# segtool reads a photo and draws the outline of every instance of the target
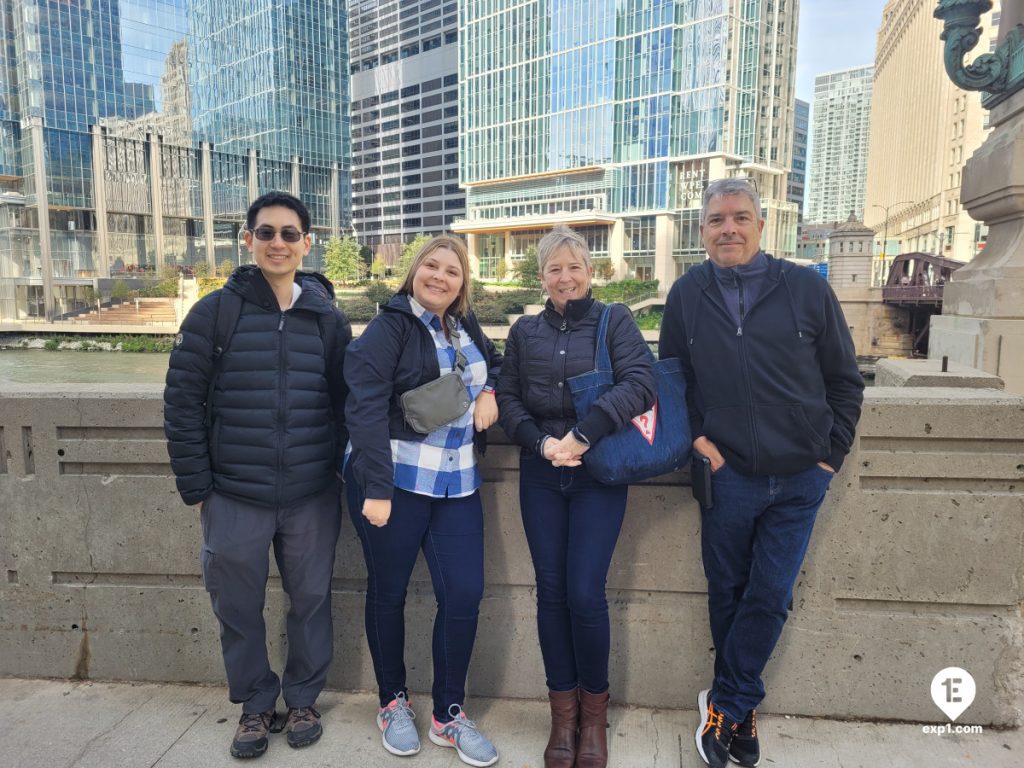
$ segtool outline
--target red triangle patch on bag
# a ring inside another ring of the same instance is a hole
[[[638,429],[643,437],[647,440],[649,444],[653,445],[656,429],[658,405],[656,401],[653,407],[646,412],[630,420],[632,424]]]

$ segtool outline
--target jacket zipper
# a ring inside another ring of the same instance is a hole
[[[745,305],[743,287],[743,283],[738,274],[735,276],[738,291],[739,311],[739,324],[737,330],[737,336],[742,336],[742,329],[745,312]]]
[[[741,358],[743,362],[745,386],[747,391],[748,405],[748,417],[751,433],[751,442],[754,472],[756,473],[759,462],[757,444],[756,421],[753,416],[753,398],[751,388],[748,361],[743,336],[743,322],[745,318],[745,299],[742,280],[737,274],[736,279],[738,294],[740,320],[736,334],[739,339]]]
[[[279,432],[277,449],[278,453],[277,462],[276,505],[277,509],[281,508],[283,496],[283,481],[284,475],[283,471],[284,439],[286,432],[284,399],[285,395],[286,360],[284,338],[284,329],[286,317],[285,313],[281,312],[278,328],[279,360],[278,427]]]

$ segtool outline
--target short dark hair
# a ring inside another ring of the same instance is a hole
[[[309,232],[311,225],[311,216],[305,204],[295,196],[281,191],[271,191],[259,197],[251,203],[246,215],[246,228],[250,230],[254,228],[258,212],[264,208],[271,207],[283,207],[291,209],[299,216],[302,232]]]

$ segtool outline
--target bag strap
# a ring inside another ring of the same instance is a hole
[[[596,340],[595,351],[595,370],[602,371],[612,371],[612,367],[607,342],[607,331],[609,323],[612,304],[604,305],[599,322]]]
[[[208,428],[212,426],[212,404],[215,387],[221,371],[223,354],[227,349],[236,327],[242,308],[242,297],[236,293],[222,289],[219,295],[217,312],[213,334],[212,364],[206,401],[205,423]]]
[[[451,316],[446,316],[446,320],[449,330],[449,338],[456,353],[455,369],[462,375],[468,363],[467,359],[462,351],[460,333],[457,327],[457,320]]]

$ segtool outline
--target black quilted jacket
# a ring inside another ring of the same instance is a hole
[[[345,393],[342,372],[344,351],[352,337],[350,323],[334,305],[332,285],[319,274],[296,273],[303,291],[291,309],[282,312],[268,283],[256,266],[243,266],[236,270],[223,289],[243,296],[242,309],[229,344],[222,357],[212,400],[211,424],[207,428],[205,403],[214,369],[212,347],[220,290],[199,300],[184,320],[170,360],[164,396],[165,435],[177,486],[184,502],[192,505],[208,497],[212,491],[262,506],[279,507],[319,493],[335,480],[338,458],[346,442],[343,415]],[[337,316],[334,353],[328,356],[317,315],[334,312]]]
[[[509,437],[526,448],[533,449],[540,437],[547,434],[560,439],[578,423],[567,379],[594,369],[597,329],[604,304],[588,297],[568,302],[564,316],[555,311],[550,302],[540,315],[521,317],[510,330],[497,389],[500,424]],[[593,443],[621,427],[653,406],[656,396],[656,377],[644,339],[627,307],[612,306],[607,334],[607,341],[616,384],[595,402],[593,409],[578,426],[583,435]]]

